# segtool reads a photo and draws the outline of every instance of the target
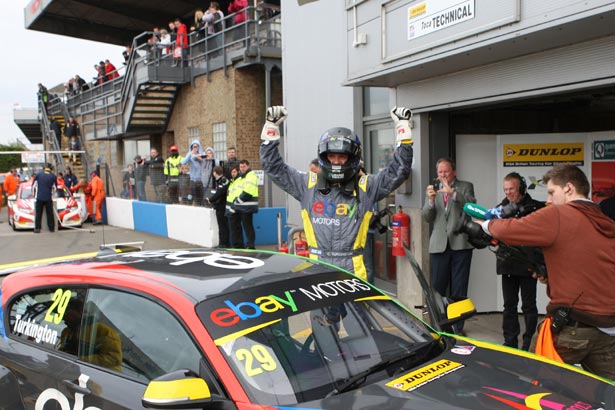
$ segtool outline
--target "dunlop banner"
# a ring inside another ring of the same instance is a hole
[[[580,166],[584,165],[584,142],[573,142],[569,143],[549,143],[527,144],[503,144],[503,167],[534,166],[551,166],[557,163],[570,163]]]

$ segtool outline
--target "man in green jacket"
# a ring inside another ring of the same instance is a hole
[[[249,161],[244,159],[240,161],[239,166],[240,174],[238,180],[240,189],[236,198],[234,198],[233,206],[236,212],[240,216],[242,228],[246,235],[247,240],[246,249],[255,249],[255,233],[253,225],[253,214],[258,212],[258,176],[251,170]]]

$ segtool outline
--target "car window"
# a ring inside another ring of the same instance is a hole
[[[33,198],[33,193],[31,187],[25,187],[20,190],[20,198],[23,199],[29,199]]]
[[[24,294],[13,302],[10,308],[9,324],[10,333],[23,341],[34,343],[52,349],[76,355],[78,350],[78,335],[80,330],[81,314],[85,293],[85,289],[52,288]]]
[[[84,324],[82,332],[82,359],[145,381],[151,380],[169,372],[181,369],[190,369],[198,373],[200,360],[202,356],[184,327],[170,312],[156,302],[140,296],[113,290],[101,289],[91,289],[88,294],[84,315]]]

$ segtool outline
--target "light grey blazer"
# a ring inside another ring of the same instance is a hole
[[[422,215],[425,221],[429,223],[433,223],[433,230],[430,238],[429,253],[440,253],[445,251],[448,242],[451,250],[470,249],[474,247],[468,242],[466,234],[454,234],[454,229],[462,214],[464,204],[468,202],[476,203],[473,184],[468,182],[455,179],[451,186],[456,189],[456,194],[448,200],[447,206],[445,207],[443,193],[437,193],[435,199],[434,205],[430,206],[428,197],[425,199],[425,203],[422,209]]]

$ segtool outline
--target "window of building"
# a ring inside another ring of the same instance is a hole
[[[150,140],[125,140],[124,143],[124,165],[132,164],[136,155],[139,155],[145,158],[149,156],[150,150]]]
[[[189,127],[188,130],[188,135],[189,141],[190,143],[195,140],[199,141],[200,144],[200,128],[196,127]]]
[[[213,146],[215,154],[217,159],[222,160],[227,160],[227,134],[226,123],[222,123],[217,123],[213,124]]]
[[[388,114],[391,108],[389,100],[390,90],[389,88],[375,87],[363,87],[363,115],[366,117]]]

